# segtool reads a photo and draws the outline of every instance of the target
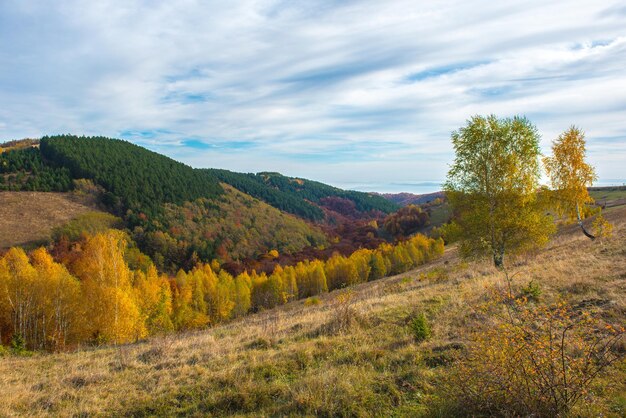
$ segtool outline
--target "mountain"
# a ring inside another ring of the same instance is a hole
[[[396,210],[399,206],[376,194],[344,190],[311,180],[289,177],[273,172],[247,174],[218,169],[195,169],[168,157],[123,140],[101,137],[81,137],[70,135],[59,135],[2,144],[0,156],[0,190],[93,193],[102,207],[123,219],[132,237],[144,252],[154,258],[160,268],[171,271],[181,267],[191,267],[196,260],[234,262],[257,258],[271,250],[293,255],[308,248],[327,248],[330,238],[346,253],[363,245],[372,248],[382,243],[375,230],[366,224]]]
[[[446,198],[444,192],[441,191],[432,193],[424,194],[415,194],[403,192],[404,193],[389,193],[381,194],[381,196],[390,201],[400,206],[417,205],[428,203],[433,201],[438,198],[442,199]]]

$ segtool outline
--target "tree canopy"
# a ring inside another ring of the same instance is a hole
[[[593,198],[588,194],[588,189],[597,178],[594,168],[585,161],[586,153],[585,139],[584,134],[579,128],[572,126],[555,140],[552,145],[552,156],[543,158],[544,165],[552,187],[553,206],[559,215],[564,215],[571,219],[576,219],[584,234],[591,239],[596,238],[586,230],[582,222],[586,215],[585,205],[593,203]]]
[[[129,209],[136,213],[144,213],[150,216],[159,215],[164,203],[180,204],[200,198],[208,198],[220,196],[223,191],[217,180],[213,177],[167,157],[138,146],[126,141],[102,137],[80,137],[68,135],[41,138],[41,154],[47,159],[70,170],[73,178],[87,178],[104,187],[108,193],[105,197],[109,206],[118,207],[124,212]]]
[[[554,229],[551,220],[539,204],[537,191],[539,187],[540,172],[539,157],[539,135],[534,125],[525,118],[519,117],[501,119],[491,116],[476,116],[470,119],[465,126],[451,134],[455,153],[455,159],[449,171],[444,188],[455,212],[456,221],[460,227],[460,249],[464,256],[480,256],[489,254],[497,267],[502,267],[505,254],[544,244]]]

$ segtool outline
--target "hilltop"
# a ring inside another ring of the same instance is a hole
[[[37,354],[29,358],[9,357],[0,362],[0,380],[4,389],[0,397],[0,415],[28,414],[38,416],[56,415],[153,416],[193,415],[244,416],[305,415],[338,416],[448,416],[460,413],[445,389],[457,357],[469,345],[470,330],[480,328],[485,319],[477,310],[492,286],[504,286],[503,275],[488,262],[466,262],[459,259],[454,248],[449,248],[441,259],[404,274],[298,301],[200,332],[151,339],[137,344],[56,354]],[[575,306],[592,309],[617,323],[626,321],[626,304],[623,291],[626,267],[626,206],[608,209],[605,215],[615,226],[613,238],[594,243],[583,236],[575,225],[564,227],[548,246],[533,256],[516,259],[511,268],[514,289],[520,289],[531,281],[539,284],[544,304],[560,298]],[[571,414],[578,416],[621,416],[626,409],[623,394],[626,390],[626,366],[622,361],[592,386],[592,392]],[[432,325],[432,339],[419,343],[413,338],[410,323],[418,313],[426,313]]]

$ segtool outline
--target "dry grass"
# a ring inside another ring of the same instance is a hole
[[[0,192],[0,249],[16,246],[27,246],[44,242],[50,237],[50,233],[53,228],[64,224],[82,213],[95,210],[93,206],[87,204],[71,193],[18,192]]]
[[[486,262],[461,262],[450,248],[442,259],[409,273],[354,287],[346,297],[340,291],[322,295],[319,304],[296,302],[205,331],[151,340],[131,345],[29,357],[5,357],[0,360],[0,416],[121,416],[181,416],[274,416],[279,415],[332,416],[446,416],[450,414],[440,385],[456,352],[464,349],[468,330],[481,320],[472,307],[485,300],[485,287],[502,282],[501,274]],[[546,300],[562,297],[575,305],[595,307],[615,323],[624,323],[626,316],[626,207],[609,209],[605,216],[615,224],[614,237],[601,242],[590,242],[574,227],[566,228],[541,253],[511,262],[515,286],[526,285],[531,279],[540,283]],[[592,397],[574,412],[580,416],[621,416],[626,408],[626,363],[621,363],[594,385]],[[415,342],[408,324],[417,312],[425,312],[432,324],[432,338],[422,343]]]

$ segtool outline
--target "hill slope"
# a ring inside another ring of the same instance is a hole
[[[96,210],[93,205],[78,199],[69,193],[19,192],[0,192],[0,250],[15,246],[25,246],[45,242],[50,239],[50,235],[53,229],[60,226],[82,214]]]
[[[321,296],[318,304],[301,301],[202,332],[165,339],[154,339],[140,344],[63,354],[39,355],[29,358],[5,358],[0,363],[0,415],[99,415],[170,416],[174,415],[257,416],[293,415],[304,416],[447,416],[457,413],[444,387],[456,354],[466,348],[468,332],[485,321],[474,308],[485,300],[487,286],[503,283],[501,274],[488,263],[469,263],[458,260],[454,249],[449,249],[443,259],[403,275],[360,285],[349,292],[337,291]],[[626,207],[608,209],[605,216],[616,225],[614,237],[602,243],[587,240],[575,225],[564,229],[545,249],[532,258],[518,260],[511,269],[515,289],[525,285],[532,279],[541,284],[544,302],[563,298],[575,306],[594,306],[605,316],[623,324],[626,320],[626,302],[623,289],[626,267]],[[610,370],[593,388],[587,399],[571,412],[575,416],[620,416],[625,410],[623,395],[626,390],[626,364],[622,362]],[[426,312],[432,324],[433,337],[425,343],[415,343],[408,324],[419,312]]]
[[[255,174],[250,173],[246,174],[232,172],[227,170],[205,169],[212,175],[240,190],[264,201],[271,205],[283,210],[311,220],[320,220],[324,218],[324,213],[318,206],[331,207],[325,199],[333,198],[346,200],[352,202],[355,210],[362,213],[371,212],[389,213],[398,209],[398,205],[376,194],[344,190],[311,180],[289,177],[277,173],[263,172]]]
[[[384,198],[401,206],[418,205],[431,202],[438,198],[442,199],[446,198],[444,192],[437,192],[425,194],[401,193],[389,193],[381,194]]]
[[[379,196],[338,189],[318,182],[286,177],[276,173],[244,174],[212,169],[194,169],[179,162],[126,141],[102,137],[60,136],[43,137],[40,141],[18,141],[5,144],[6,152],[0,153],[0,190],[45,191],[68,191],[75,187],[76,180],[87,179],[95,184],[101,203],[117,216],[121,216],[144,252],[163,261],[157,264],[170,271],[193,265],[197,260],[210,261],[217,257],[221,262],[238,261],[245,257],[255,257],[271,249],[283,250],[289,253],[301,251],[309,244],[314,247],[327,242],[318,225],[305,224],[303,220],[317,222],[326,220],[326,232],[334,238],[337,234],[332,229],[347,223],[361,222],[344,230],[342,246],[358,248],[362,243],[349,238],[360,234],[344,231],[357,231],[368,222],[396,209],[396,205]],[[233,197],[233,189],[253,197],[240,205]],[[277,209],[268,218],[266,209],[258,205],[259,200]],[[200,205],[212,212],[208,217],[197,216],[204,211]],[[374,234],[370,240],[376,244],[381,239]],[[221,186],[225,183],[232,186],[229,193]],[[286,216],[278,211],[297,216],[301,219]],[[232,221],[245,218],[246,222]]]
[[[82,178],[91,179],[111,193],[108,204],[121,205],[124,210],[128,209],[150,215],[157,215],[165,203],[180,204],[200,198],[210,198],[219,196],[223,191],[215,178],[167,157],[138,146],[126,141],[101,137],[77,137],[68,135],[42,138],[40,148],[44,158],[69,169],[73,178]]]
[[[194,251],[203,261],[218,258],[223,262],[259,257],[271,250],[276,250],[280,253],[294,253],[310,246],[314,247],[327,244],[326,236],[317,228],[290,214],[283,212],[228,185],[223,184],[224,193],[217,199],[207,199],[201,198],[181,205],[165,204],[162,219],[167,228],[168,235],[183,244],[183,248],[188,248],[181,255],[176,265],[183,265],[188,251]],[[146,240],[144,247],[148,254],[157,260],[165,259],[169,248],[163,248],[154,240],[155,234],[147,233],[142,237],[138,237],[138,241]],[[156,264],[164,270],[169,266]]]

